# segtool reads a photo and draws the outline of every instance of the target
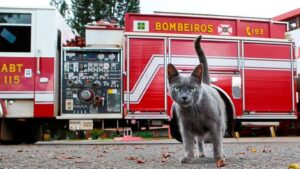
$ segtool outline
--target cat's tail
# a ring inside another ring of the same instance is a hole
[[[198,56],[200,63],[202,63],[204,68],[203,74],[202,77],[202,81],[207,84],[210,84],[210,79],[208,67],[207,59],[203,51],[200,43],[202,37],[203,36],[199,35],[194,42],[194,44],[195,50]]]

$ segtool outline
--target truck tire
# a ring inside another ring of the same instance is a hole
[[[5,118],[1,119],[1,127],[0,136],[0,140],[2,144],[15,144],[13,133],[13,120],[9,119],[3,119]]]
[[[179,127],[177,115],[174,110],[173,113],[173,117],[170,122],[170,126],[171,134],[172,138],[173,138],[182,143],[182,138]]]
[[[233,108],[231,103],[229,99],[226,97],[224,93],[217,89],[216,89],[219,93],[224,102],[226,110],[226,130],[224,134],[224,138],[225,137],[229,138],[235,136],[233,135],[235,123],[233,113],[233,109],[235,108]]]

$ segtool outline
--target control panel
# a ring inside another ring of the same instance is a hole
[[[121,49],[102,49],[80,48],[65,48],[63,51],[63,55],[61,65],[61,113],[64,114],[111,114],[122,113],[122,82],[121,84],[122,76]]]

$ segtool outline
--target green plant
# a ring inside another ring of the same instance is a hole
[[[66,139],[75,139],[76,137],[76,135],[74,131],[66,131]]]
[[[108,136],[108,138],[113,138],[122,136],[118,133],[116,132],[111,132]]]
[[[106,131],[97,129],[93,129],[95,130],[91,131],[91,138],[93,139],[97,139],[102,135],[105,133],[106,133]]]
[[[145,138],[153,138],[153,133],[149,131],[141,131],[136,133],[135,132],[135,136]]]

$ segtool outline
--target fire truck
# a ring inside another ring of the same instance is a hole
[[[146,14],[126,14],[124,29],[110,23],[91,23],[86,26],[86,47],[62,47],[62,43],[74,36],[55,10],[51,8],[41,9],[37,8],[31,9],[0,8],[0,97],[1,141],[20,140],[27,142],[33,142],[39,139],[43,125],[58,126],[62,123],[68,123],[69,130],[91,130],[100,121],[102,125],[111,125],[137,128],[153,126],[158,126],[169,122],[171,133],[176,139],[180,140],[175,112],[171,109],[172,101],[168,92],[166,68],[167,63],[172,63],[183,73],[190,73],[199,62],[192,43],[197,35],[203,35],[201,43],[207,56],[211,75],[212,86],[218,91],[226,104],[228,123],[229,129],[235,123],[240,124],[244,122],[270,122],[297,119],[297,109],[296,72],[294,43],[285,39],[285,33],[288,25],[284,22],[276,22],[269,19],[205,15],[164,13]]]

